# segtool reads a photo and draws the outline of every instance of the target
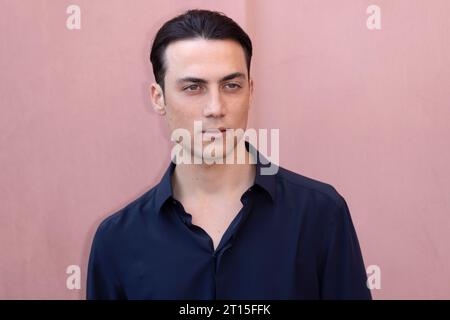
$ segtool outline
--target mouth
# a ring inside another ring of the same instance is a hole
[[[202,133],[205,134],[205,133],[208,134],[221,133],[225,133],[227,129],[228,128],[222,127],[218,127],[220,128],[211,128],[204,130],[202,130]]]
[[[226,132],[227,128],[223,127],[218,127],[220,128],[211,128],[204,130],[202,130],[202,133],[203,139],[210,140],[214,140],[218,139],[220,140],[225,139]]]

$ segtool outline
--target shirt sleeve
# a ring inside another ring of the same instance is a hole
[[[92,243],[88,266],[86,297],[87,300],[100,300],[121,299],[121,292],[118,280],[114,272],[114,266],[111,262],[110,248],[106,244],[105,238],[102,229],[102,225],[100,225],[96,232]]]
[[[367,276],[360,247],[356,233],[347,204],[343,198],[343,203],[333,213],[326,233],[324,265],[321,280],[321,299],[372,299],[370,290],[367,286]]]

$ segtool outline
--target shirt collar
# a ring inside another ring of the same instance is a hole
[[[269,175],[265,175],[261,174],[261,169],[265,167],[276,166],[275,164],[271,164],[268,159],[263,156],[256,148],[247,141],[245,141],[245,145],[247,152],[253,152],[253,154],[257,156],[255,180],[254,185],[260,186],[270,197],[273,202],[276,197],[276,174]],[[171,178],[175,169],[176,165],[172,160],[170,164],[156,188],[155,206],[158,213],[160,212],[161,208],[165,202],[169,199],[173,197],[173,190],[171,180]],[[274,171],[277,172],[278,170]]]

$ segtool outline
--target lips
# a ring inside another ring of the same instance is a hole
[[[224,127],[220,127],[218,128],[209,128],[205,130],[202,131],[202,133],[217,133],[217,131],[223,132],[222,133],[226,131],[226,128]]]

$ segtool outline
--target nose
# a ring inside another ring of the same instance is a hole
[[[207,117],[211,117],[216,118],[223,117],[225,114],[225,105],[223,99],[219,90],[213,89],[215,90],[210,90],[209,96],[208,99],[207,104],[204,109],[204,116]]]

